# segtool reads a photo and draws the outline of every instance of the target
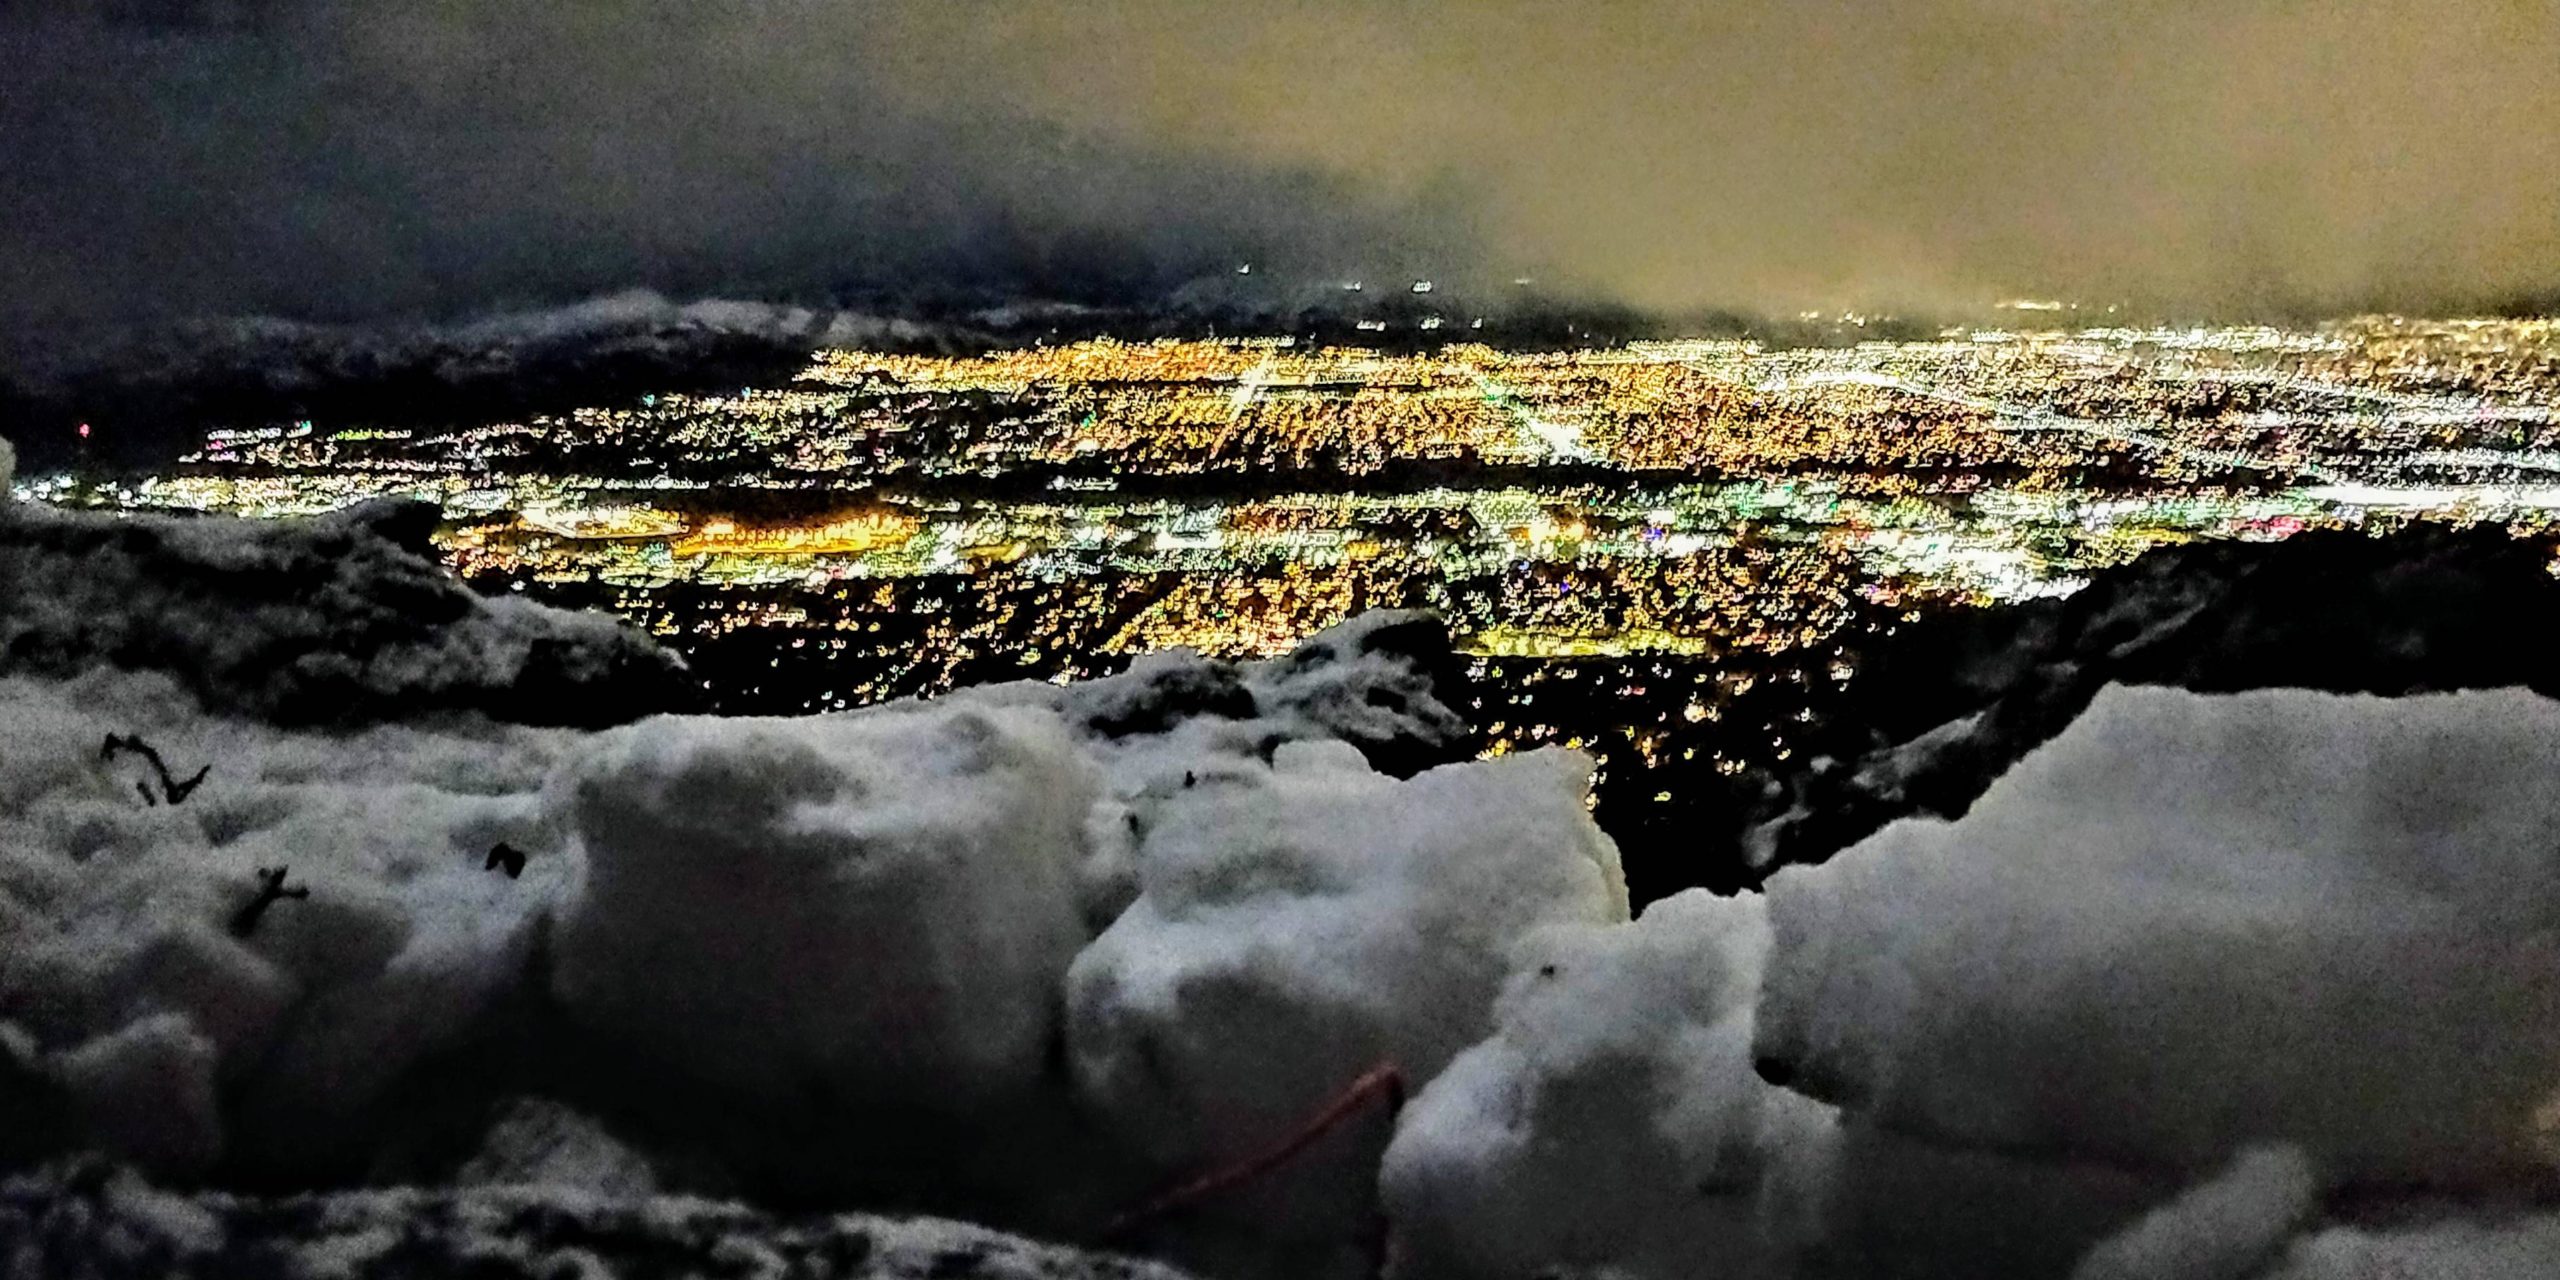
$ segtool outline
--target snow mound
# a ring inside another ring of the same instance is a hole
[[[560,921],[555,988],[569,1016],[707,1080],[755,1097],[792,1096],[816,1089],[950,1104],[1025,1092],[1038,1082],[1055,1029],[1058,985],[1086,935],[1076,878],[1099,777],[1054,715],[1035,710],[930,704],[796,720],[656,719],[605,736],[554,790],[555,815],[585,853],[586,881]]]
[[[1963,1147],[2094,1156],[2138,1167],[2203,1172],[2246,1143],[2292,1143],[2342,1183],[2494,1184],[2548,1168],[2547,1100],[2560,1085],[2560,866],[2549,837],[2560,821],[2560,704],[2515,690],[2394,699],[2288,692],[2220,696],[2120,687],[2105,691],[2069,730],[2010,771],[1959,822],[1901,821],[1820,866],[1783,870],[1768,890],[1777,940],[1761,1007],[1757,1052],[1773,1075],[1897,1131]]]
[[[1246,680],[1261,714],[1285,727],[1295,738],[1340,740],[1358,747],[1376,768],[1399,777],[1473,754],[1474,727],[1447,704],[1457,699],[1462,669],[1443,620],[1423,611],[1380,611],[1363,614],[1308,638],[1289,654],[1247,667]]]
[[[1426,612],[1378,610],[1358,616],[1309,637],[1285,656],[1239,665],[1180,650],[1142,656],[1124,673],[1071,686],[1058,705],[1085,732],[1106,741],[1167,733],[1187,724],[1218,720],[1249,731],[1237,738],[1266,759],[1280,741],[1347,741],[1383,772],[1406,778],[1426,767],[1466,759],[1474,753],[1475,728],[1449,705],[1458,698],[1464,673],[1443,620]]]
[[[605,724],[686,705],[691,693],[680,659],[614,619],[477,595],[445,573],[428,544],[439,514],[432,504],[387,498],[307,521],[114,516],[16,502],[0,508],[0,672],[68,676],[102,665],[170,674],[209,709],[285,723],[357,724],[461,710],[524,723]]]
[[[786,1220],[732,1203],[670,1196],[607,1197],[543,1186],[353,1191],[270,1199],[170,1192],[103,1165],[83,1163],[0,1182],[0,1274],[79,1280],[216,1280],[244,1276],[292,1276],[323,1280],[425,1280],[463,1275],[485,1280],[550,1280],[574,1276],[660,1275],[825,1276],[835,1280],[1182,1280],[1182,1273],[1158,1264],[1042,1243],[953,1221],[854,1214]]]
[[[617,1140],[592,1119],[552,1100],[522,1097],[503,1107],[479,1151],[458,1170],[453,1181],[460,1186],[534,1185],[587,1191],[603,1196],[628,1197],[657,1193],[660,1179],[648,1158]]]
[[[1404,781],[1375,770],[1361,748],[1447,749],[1422,731],[1446,715],[1410,642],[1364,649],[1357,625],[1341,647],[1276,673],[1171,656],[1085,690],[1024,683],[832,716],[779,720],[662,716],[599,732],[501,725],[467,714],[332,732],[210,713],[166,673],[92,668],[69,680],[0,675],[0,1163],[97,1149],[161,1175],[227,1186],[320,1187],[393,1179],[571,1187],[625,1199],[658,1187],[740,1193],[807,1207],[904,1204],[1091,1233],[1162,1185],[1283,1137],[1316,1103],[1386,1059],[1418,1086],[1491,1027],[1491,1003],[1527,934],[1547,924],[1625,919],[1616,855],[1584,806],[1589,761],[1563,752],[1442,766]],[[1318,1241],[1309,1257],[1350,1257],[1387,1125],[1376,1118],[1318,1161],[1313,1194],[1270,1220]],[[1395,687],[1356,718],[1304,691]],[[1362,746],[1331,737],[1328,715],[1366,728]]]
[[[1651,904],[1633,925],[1564,925],[1536,934],[1497,1004],[1494,1034],[1460,1055],[1406,1110],[1381,1170],[1381,1194],[1397,1229],[1398,1275],[1407,1277],[1525,1275],[1601,1267],[1630,1278],[1783,1275],[1793,1237],[1810,1230],[1818,1206],[1821,1163],[1833,1144],[1831,1108],[1764,1083],[1751,1069],[1752,1021],[1770,931],[1758,897],[1720,898],[1692,891]]]
[[[1069,1061],[1082,1098],[1112,1132],[1169,1172],[1211,1170],[1269,1146],[1365,1072],[1389,1063],[1418,1085],[1491,1028],[1491,1003],[1528,933],[1546,924],[1624,921],[1628,907],[1614,847],[1590,821],[1582,802],[1591,762],[1565,750],[1439,767],[1402,782],[1371,771],[1353,748],[1336,742],[1283,744],[1270,767],[1236,766],[1201,774],[1164,799],[1135,853],[1138,898],[1076,960],[1067,980]],[[1337,1214],[1363,1206],[1383,1132],[1365,1136],[1328,1174],[1308,1173],[1305,1203],[1244,1202],[1278,1234],[1317,1223],[1349,1236]]]

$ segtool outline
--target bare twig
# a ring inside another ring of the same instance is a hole
[[[144,783],[137,781],[136,786],[142,791],[147,802],[156,805],[162,797],[171,805],[182,803],[205,781],[210,771],[209,764],[184,780],[175,778],[158,751],[138,735],[123,735],[111,733],[105,736],[99,759],[111,761],[121,752],[131,752],[140,755],[153,770],[160,784],[160,798],[155,798]]]
[[[264,914],[275,902],[286,899],[306,899],[311,895],[308,886],[285,888],[284,883],[288,869],[282,866],[271,868],[258,868],[257,875],[261,883],[257,895],[232,917],[230,930],[234,937],[245,938],[251,936]]]
[[[484,863],[484,870],[503,870],[510,879],[519,878],[526,864],[527,854],[502,841],[491,848]]]

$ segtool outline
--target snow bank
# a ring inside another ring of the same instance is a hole
[[[1494,1035],[1464,1052],[1414,1099],[1384,1160],[1380,1191],[1397,1230],[1398,1276],[1518,1276],[1601,1266],[1628,1277],[1783,1275],[1791,1247],[1818,1218],[1822,1164],[1833,1142],[1831,1108],[1765,1083],[1751,1069],[1752,1020],[1770,930],[1758,897],[1720,899],[1694,891],[1652,904],[1633,925],[1565,925],[1536,934],[1498,1002]]]
[[[2481,1185],[2545,1168],[2547,1137],[2536,1111],[2560,1084],[2560,864],[2549,841],[2560,820],[2560,704],[2512,690],[2396,700],[2275,692],[2222,697],[2112,688],[2068,731],[2007,774],[1960,822],[1900,822],[1821,866],[1783,871],[1769,887],[1777,940],[1758,1027],[1758,1054],[1798,1087],[1906,1133],[1964,1146],[2096,1155],[2137,1166],[2202,1171],[2245,1142],[2291,1142],[2339,1180]]]
[[[1401,777],[1472,754],[1476,730],[1447,704],[1457,698],[1462,666],[1452,649],[1445,624],[1433,614],[1411,611],[1372,611],[1310,637],[1287,655],[1246,667],[1246,680],[1259,712],[1294,739],[1335,739],[1357,746],[1376,768]]]
[[[439,514],[430,503],[383,499],[310,520],[122,517],[19,503],[0,508],[0,673],[70,676],[99,665],[166,672],[212,710],[289,723],[352,724],[466,709],[525,723],[606,724],[686,705],[691,693],[680,659],[614,619],[477,595],[444,572],[427,544]]]
[[[2112,688],[1954,821],[1906,820],[1753,896],[1669,898],[1631,923],[1616,851],[1587,814],[1588,759],[1562,750],[1472,762],[1432,638],[1410,617],[1359,620],[1272,664],[1164,656],[1078,688],[1009,684],[930,702],[786,721],[663,716],[600,732],[531,728],[467,714],[329,733],[205,710],[205,703],[289,716],[296,698],[495,697],[508,666],[477,612],[416,633],[392,628],[397,538],[322,524],[195,543],[201,527],[38,515],[1,518],[0,557],[97,538],[172,614],[152,632],[129,604],[97,634],[162,637],[82,650],[75,677],[0,677],[0,1162],[98,1148],[173,1176],[290,1187],[413,1174],[467,1186],[283,1201],[169,1196],[95,1174],[9,1184],[0,1240],[94,1250],[94,1275],[213,1273],[271,1245],[319,1274],[578,1266],[575,1249],[650,1251],[673,1231],[749,1269],[866,1239],[849,1273],[895,1275],[1032,1256],[959,1228],[790,1223],[657,1191],[722,1186],[810,1203],[852,1186],[1087,1235],[1149,1194],[1265,1152],[1361,1075],[1391,1062],[1415,1093],[1399,1124],[1368,1112],[1277,1173],[1146,1223],[1138,1236],[1241,1277],[1359,1275],[1382,1203],[1398,1275],[2035,1276],[2517,1274],[2560,1252],[2550,1218],[2497,1213],[2547,1188],[2560,1074],[2560,704],[2512,691],[2402,698]],[[252,596],[240,648],[213,604],[177,599],[183,564],[220,592],[343,572],[346,597]],[[343,663],[263,676],[259,646],[340,616],[355,619]],[[76,636],[77,585],[0,602],[14,635]],[[1007,1274],[1108,1275],[1118,1263],[1062,1254]],[[911,1160],[919,1143],[959,1153],[960,1171]],[[98,658],[204,671],[103,670]]]
[[[664,716],[601,732],[510,727],[467,715],[334,734],[208,714],[166,674],[93,669],[71,680],[0,678],[0,1160],[96,1147],[165,1174],[271,1185],[336,1185],[377,1175],[576,1185],[628,1196],[648,1186],[731,1187],[810,1200],[855,1187],[1091,1230],[1153,1190],[1284,1137],[1318,1102],[1385,1060],[1418,1088],[1493,1026],[1492,1000],[1539,928],[1626,919],[1615,851],[1588,818],[1588,759],[1566,752],[1443,765],[1402,780],[1374,768],[1364,749],[1410,761],[1453,748],[1425,644],[1363,640],[1418,627],[1393,619],[1340,630],[1313,656],[1235,669],[1174,656],[1079,690],[1024,683],[847,714],[781,721]],[[1386,1127],[1352,1131],[1278,1202],[1239,1197],[1241,1220],[1315,1242],[1307,1257],[1351,1258]],[[609,1131],[509,1100],[548,1096],[607,1118]],[[455,1145],[497,1120],[481,1150]]]
[[[1216,730],[1230,752],[1248,751],[1266,760],[1282,741],[1337,741],[1351,744],[1377,769],[1401,777],[1474,755],[1476,735],[1472,725],[1449,705],[1458,699],[1464,668],[1439,617],[1415,611],[1373,611],[1319,632],[1278,658],[1241,664],[1209,659],[1186,649],[1142,656],[1120,675],[1079,683],[1056,696],[1056,704],[1081,730],[1107,742],[1164,735],[1187,726]],[[1016,685],[985,692],[1021,697],[1042,697]]]
[[[1235,1154],[1267,1140],[1370,1067],[1390,1061],[1423,1080],[1488,1029],[1492,1000],[1528,931],[1546,923],[1624,920],[1627,908],[1614,848],[1582,812],[1589,759],[1561,750],[1435,769],[1401,782],[1371,771],[1343,745],[1287,744],[1268,771],[1226,770],[1200,777],[1157,815],[1137,852],[1139,898],[1078,957],[1069,978],[1069,1042],[1076,1075],[1125,1128],[1162,1152],[1195,1160]]]
[[[555,791],[555,811],[585,852],[587,881],[560,921],[555,987],[568,1014],[656,1058],[753,1097],[788,1096],[815,1088],[951,1106],[1036,1086],[1055,1030],[1058,987],[1086,935],[1075,879],[1099,778],[1055,716],[1034,710],[927,705],[796,720],[655,719],[608,736],[582,757]]]

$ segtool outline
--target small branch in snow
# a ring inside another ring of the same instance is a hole
[[[519,878],[526,864],[527,854],[502,841],[491,848],[484,863],[484,870],[503,870],[510,880]]]
[[[100,760],[111,761],[121,752],[131,752],[140,755],[159,778],[161,796],[171,805],[182,803],[205,781],[210,771],[209,764],[182,781],[174,776],[158,751],[138,735],[123,735],[111,733],[106,736],[100,752]],[[147,802],[155,805],[159,802],[151,794],[146,784],[136,782]]]
[[[261,883],[256,897],[241,908],[231,919],[230,930],[233,936],[244,939],[252,935],[262,917],[275,902],[285,899],[307,899],[310,895],[309,887],[303,886],[287,889],[284,884],[288,869],[282,866],[271,868],[258,868],[257,875]]]

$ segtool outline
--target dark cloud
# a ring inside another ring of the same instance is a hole
[[[1112,0],[758,0],[706,5],[660,1],[113,0],[0,10],[0,312],[16,318],[267,312],[316,319],[463,313],[623,289],[865,305],[926,295],[1139,301],[1245,258],[1298,273],[1520,273],[1645,306],[1950,305],[2033,291],[2194,310],[2470,307],[2560,291],[2560,7],[2551,0],[2449,0],[2428,6],[2300,0],[1629,0],[1573,5],[1515,0]]]
[[[0,29],[0,65],[13,85],[0,100],[0,225],[9,261],[5,300],[17,313],[81,317],[256,312],[326,320],[533,305],[639,285],[672,294],[821,300],[922,290],[976,297],[1020,294],[1115,301],[1160,291],[1246,257],[1311,263],[1426,256],[1427,222],[1381,211],[1320,168],[1205,155],[1178,140],[1115,140],[1069,128],[999,94],[932,91],[953,70],[899,39],[896,6],[856,4],[504,3],[126,3],[76,14],[14,12]]]

